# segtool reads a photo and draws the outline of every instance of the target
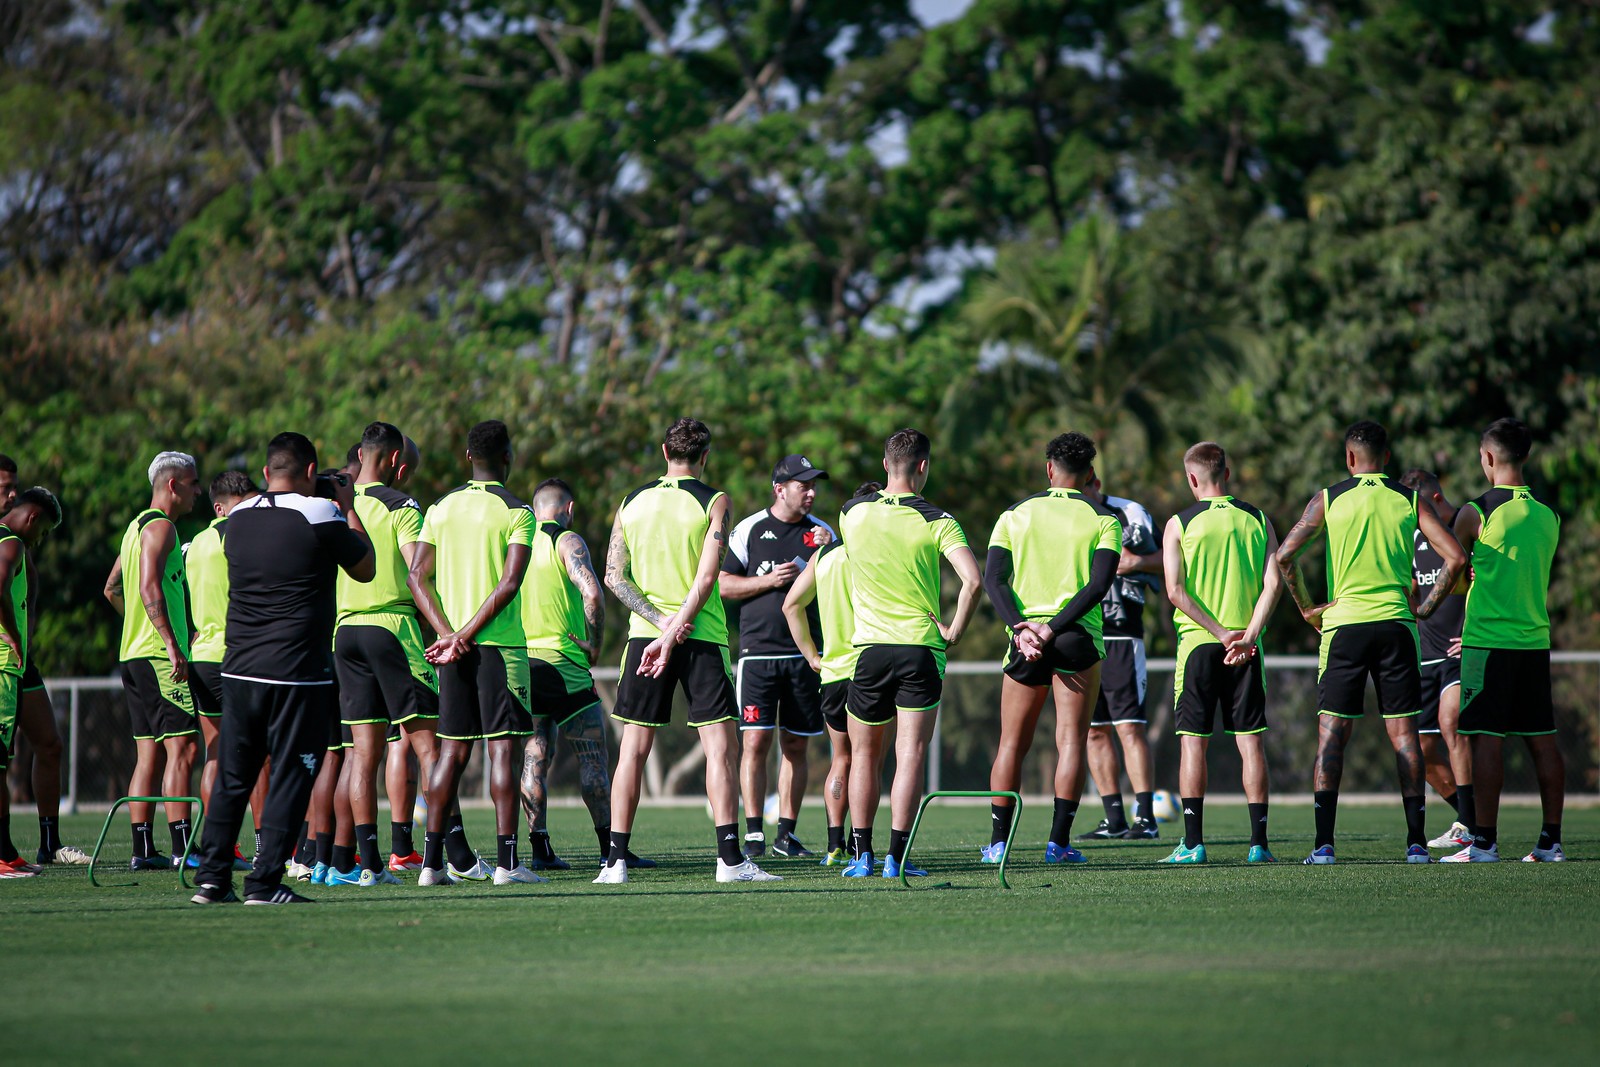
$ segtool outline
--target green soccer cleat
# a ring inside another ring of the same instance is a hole
[[[1192,865],[1205,864],[1207,860],[1206,852],[1204,843],[1197,844],[1194,848],[1189,849],[1181,841],[1168,856],[1158,862],[1162,864],[1175,865]]]
[[[851,862],[851,858],[847,850],[843,848],[839,848],[827,852],[819,862],[820,866],[845,866]]]
[[[1250,849],[1246,862],[1251,864],[1274,863],[1277,861],[1265,845],[1253,845]]]

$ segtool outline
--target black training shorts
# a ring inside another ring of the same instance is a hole
[[[475,645],[459,659],[439,667],[440,693],[440,714],[437,733],[441,739],[461,741],[529,736],[533,731],[529,702],[530,696],[528,658],[524,647]]]
[[[167,660],[137,659],[121,663],[122,677],[133,737],[137,740],[156,740],[196,733],[198,729],[194,698],[188,682],[172,681],[170,664]]]
[[[435,672],[421,657],[419,636],[413,640],[417,647],[410,655],[400,635],[383,625],[344,624],[338,628],[334,643],[334,665],[339,688],[340,719],[344,724],[395,724],[420,718],[435,719],[440,715]]]
[[[1422,707],[1418,642],[1414,623],[1398,620],[1380,622],[1349,624],[1322,632],[1318,680],[1320,713],[1345,718],[1358,718],[1363,715],[1367,677],[1372,677],[1376,689],[1380,714],[1386,718],[1416,716]]]
[[[534,715],[553,719],[559,726],[600,701],[587,668],[563,656],[557,662],[543,658],[543,654],[529,653],[530,710]]]
[[[736,702],[740,710],[740,730],[769,730],[777,728],[798,736],[816,736],[822,734],[824,723],[820,699],[820,678],[801,655],[777,657],[747,656],[738,661],[735,674]]]
[[[1175,682],[1176,707],[1175,712],[1176,732],[1181,735],[1208,737],[1212,736],[1216,712],[1220,706],[1223,731],[1230,734],[1252,734],[1266,732],[1264,677],[1260,653],[1241,663],[1230,667],[1224,661],[1228,650],[1221,644],[1211,640],[1180,651]]]
[[[847,698],[849,716],[867,725],[883,725],[894,720],[898,712],[922,712],[935,710],[942,700],[942,683],[945,661],[943,652],[921,645],[869,645],[861,648]]]
[[[847,702],[850,682],[846,678],[821,685],[820,694],[821,714],[827,727],[839,733],[848,733],[848,721]]]
[[[1056,636],[1045,648],[1040,659],[1028,661],[1017,648],[1015,637],[1011,638],[1003,668],[1004,674],[1020,684],[1031,687],[1050,686],[1055,674],[1074,674],[1088,669],[1101,661],[1102,655],[1093,638],[1081,625],[1074,623]]]
[[[1457,656],[1420,664],[1421,710],[1417,723],[1419,734],[1440,734],[1439,706],[1444,693],[1453,686],[1458,686],[1461,678],[1461,660]]]
[[[650,727],[666,726],[671,720],[673,691],[681,687],[688,704],[688,724],[695,728],[736,719],[737,709],[726,644],[690,638],[672,651],[663,674],[656,678],[641,676],[638,672],[644,650],[652,641],[646,638],[630,638],[626,647],[613,717],[625,723]]]
[[[191,661],[189,665],[190,687],[199,716],[212,719],[220,719],[222,712],[222,679],[220,663],[202,662]]]
[[[1100,692],[1091,720],[1091,726],[1102,727],[1125,723],[1146,724],[1147,720],[1145,707],[1148,678],[1145,645],[1143,639],[1110,637],[1104,639],[1105,657],[1102,669]]]
[[[1462,735],[1479,734],[1494,736],[1533,736],[1555,734],[1549,650],[1464,648],[1461,663],[1461,708],[1458,731]]]
[[[45,685],[42,677],[33,659],[30,654],[25,663],[20,680],[20,692],[24,693],[44,689]]]

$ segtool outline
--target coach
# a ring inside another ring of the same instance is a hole
[[[194,904],[232,903],[231,873],[234,848],[250,790],[266,757],[272,757],[268,790],[261,822],[261,844],[245,883],[244,903],[265,905],[309,902],[282,884],[284,868],[301,824],[336,712],[331,657],[337,569],[342,568],[353,580],[370,583],[376,570],[371,546],[353,505],[353,490],[347,478],[332,482],[333,500],[317,495],[317,452],[306,436],[293,432],[279,434],[267,445],[266,492],[237,506],[230,514],[225,546],[230,586],[223,665],[220,770],[211,808],[206,814]]]

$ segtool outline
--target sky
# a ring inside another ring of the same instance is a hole
[[[970,6],[972,0],[913,0],[910,5],[913,12],[926,27],[956,19]]]

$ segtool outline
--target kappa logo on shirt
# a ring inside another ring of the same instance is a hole
[[[770,530],[766,530],[761,534],[760,540],[776,540],[777,536]]]
[[[758,705],[746,705],[742,710],[742,718],[745,723],[755,723],[759,722],[761,715],[761,711]]]

